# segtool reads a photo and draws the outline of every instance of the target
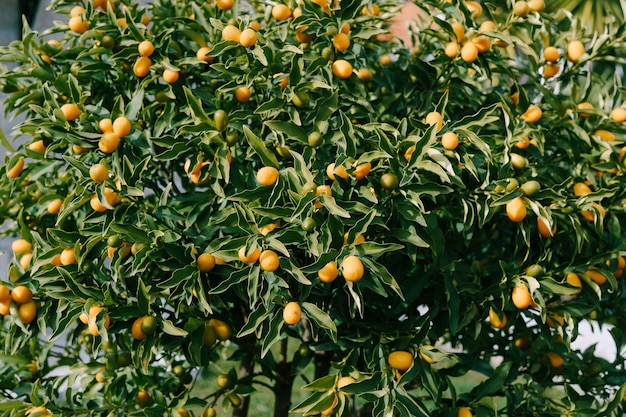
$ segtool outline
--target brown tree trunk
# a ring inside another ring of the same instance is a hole
[[[253,356],[254,355],[250,354],[242,359],[241,365],[239,369],[238,376],[239,380],[247,378],[249,376],[253,366]],[[250,396],[246,394],[242,399],[241,405],[233,410],[232,417],[247,417],[249,409],[250,401]]]
[[[275,396],[274,417],[288,417],[291,406],[291,393],[294,381],[294,377],[291,372],[291,363],[287,361],[287,355],[288,339],[283,339],[281,342],[280,351],[278,360],[275,384],[273,390]]]

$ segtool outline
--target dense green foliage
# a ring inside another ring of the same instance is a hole
[[[155,0],[145,7],[123,0],[106,9],[87,1],[52,0],[52,6],[69,17],[42,34],[25,29],[22,41],[0,48],[1,60],[15,66],[0,68],[0,84],[8,113],[26,116],[13,133],[23,143],[8,154],[0,173],[0,217],[4,233],[18,240],[5,283],[14,298],[0,297],[2,356],[0,362],[0,415],[179,415],[218,406],[243,416],[258,387],[270,387],[277,395],[274,416],[318,414],[335,404],[331,415],[418,416],[456,416],[466,406],[477,416],[619,416],[624,412],[625,364],[620,354],[612,361],[596,356],[594,346],[583,352],[571,348],[582,320],[609,326],[618,352],[625,346],[626,312],[621,274],[626,248],[620,225],[626,221],[626,169],[621,154],[625,132],[623,72],[624,27],[608,26],[603,34],[584,27],[574,18],[520,8],[524,2],[484,1],[479,15],[474,2],[419,0],[422,11],[412,28],[414,49],[386,35],[389,20],[401,6],[391,1],[374,5],[364,0],[341,0],[324,7],[307,0],[298,5],[301,14],[280,21],[272,14],[274,3],[191,0]],[[246,29],[258,21],[257,40],[222,40],[226,25]],[[229,374],[228,382],[208,391],[203,380],[211,371]],[[394,351],[409,351],[407,371],[387,356]],[[307,392],[301,404],[289,401],[294,382]],[[335,280],[317,272],[334,260],[340,274]],[[268,266],[273,254],[243,262],[257,250],[277,253],[279,265]],[[295,301],[303,313],[283,317],[284,306]],[[263,166],[278,169],[275,179],[256,175]],[[339,390],[337,379],[349,375],[357,381]],[[18,296],[24,285],[32,291],[33,304]],[[351,43],[346,48],[334,36],[345,31]],[[543,55],[549,45],[558,48],[556,60]],[[36,308],[36,318],[28,324],[26,306]],[[94,176],[95,164],[105,165],[103,177]],[[131,121],[130,133],[123,132],[122,116]],[[121,121],[108,128],[102,120]]]

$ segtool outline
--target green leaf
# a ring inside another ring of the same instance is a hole
[[[256,136],[247,126],[243,126],[244,133],[247,140],[249,144],[259,156],[262,162],[265,166],[269,166],[277,168],[279,167],[278,161],[273,153],[268,150],[263,141]]]
[[[317,326],[325,330],[329,335],[333,341],[337,342],[337,328],[332,320],[329,315],[314,304],[309,302],[303,302],[302,307],[308,318],[315,322]]]

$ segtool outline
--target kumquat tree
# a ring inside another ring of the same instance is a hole
[[[442,416],[623,416],[625,411],[626,298],[622,274],[626,265],[626,168],[625,25],[607,22],[601,31],[582,24],[572,12],[544,10],[544,0],[417,0],[418,14],[408,29],[412,42],[400,41],[388,28],[403,4],[365,0],[150,0],[52,0],[50,7],[62,16],[49,31],[35,32],[25,22],[22,40],[0,48],[0,81],[6,114],[19,117],[14,130],[0,135],[8,151],[0,171],[0,219],[3,234],[12,239],[11,261],[0,286],[0,416],[77,416]],[[581,322],[608,328],[617,356],[608,360],[592,347],[576,349]]]

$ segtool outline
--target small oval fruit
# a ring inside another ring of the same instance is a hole
[[[145,317],[146,316],[142,316],[135,319],[131,327],[131,333],[132,337],[136,340],[142,340],[146,339],[147,335],[142,331],[142,322],[144,321]]]
[[[259,169],[256,176],[258,183],[263,186],[267,186],[275,184],[279,176],[279,170],[273,167],[267,166]]]
[[[341,389],[347,386],[356,382],[356,379],[350,376],[342,376],[337,380],[336,384],[337,390],[341,391],[342,393]],[[344,392],[345,395],[349,396],[353,395],[350,393],[346,393]]]
[[[443,134],[442,139],[441,137],[442,145],[443,147],[448,150],[453,150],[457,148],[459,144],[459,140],[458,135],[454,132],[450,131]]]
[[[225,341],[231,338],[232,334],[232,329],[229,324],[221,320],[213,318],[208,321],[208,324],[214,328],[215,332],[215,337],[221,341]]]
[[[133,72],[137,77],[141,78],[145,77],[149,74],[151,66],[151,59],[145,56],[140,56],[136,61],[133,67]]]
[[[69,247],[71,248],[64,248],[60,255],[60,259],[61,265],[67,266],[76,263],[76,261],[75,252],[73,247]]]
[[[471,63],[475,61],[478,57],[479,52],[478,48],[476,44],[472,42],[466,42],[461,49],[461,57],[463,61],[467,63]]]
[[[507,322],[507,317],[505,312],[501,312],[501,316],[492,308],[490,308],[489,313],[489,317],[491,325],[495,328],[500,329],[504,328],[506,326]]]
[[[533,304],[533,300],[531,295],[526,284],[522,283],[518,283],[513,289],[511,297],[514,305],[519,309],[525,309],[529,307]]]
[[[216,129],[221,132],[225,131],[228,126],[228,114],[223,110],[220,109],[215,112],[214,117],[214,121]]]
[[[90,177],[94,182],[98,183],[102,183],[108,179],[109,173],[108,169],[104,164],[98,163],[91,166],[89,171]]]
[[[152,42],[148,40],[143,40],[145,41],[140,42],[138,46],[138,51],[141,56],[149,57],[150,56],[154,53],[155,49],[155,48]]]
[[[260,255],[259,260],[260,268],[264,271],[268,272],[272,272],[277,270],[280,264],[278,255],[274,251],[270,250],[264,250]]]
[[[526,207],[522,198],[521,197],[517,197],[506,204],[506,211],[507,215],[511,221],[516,222],[520,222],[524,220],[527,214]]]
[[[568,44],[567,49],[567,56],[570,61],[576,64],[584,54],[585,50],[584,44],[579,40],[573,40]]]
[[[335,76],[341,79],[347,79],[352,75],[353,71],[353,67],[351,63],[343,59],[339,59],[334,61],[332,65],[332,71]]]
[[[570,285],[577,288],[579,289],[574,293],[574,295],[579,294],[582,290],[582,282],[580,278],[577,274],[573,272],[569,272],[566,276],[566,282]]]
[[[300,322],[302,313],[301,308],[297,302],[292,301],[286,304],[283,310],[283,318],[285,322],[289,325],[294,325]]]
[[[250,28],[246,28],[241,32],[239,40],[240,45],[247,48],[253,47],[256,44],[257,40],[257,35],[256,31]]]
[[[201,272],[208,272],[212,270],[215,266],[215,258],[212,254],[206,253],[201,253],[196,260],[197,265]]]
[[[346,281],[352,282],[356,282],[362,279],[364,275],[364,267],[362,262],[357,256],[353,255],[349,255],[342,261],[341,268],[342,275]]]
[[[471,410],[467,407],[460,407],[457,414],[457,417],[473,417],[473,414]]]
[[[336,261],[330,261],[321,268],[318,272],[318,276],[321,282],[328,283],[332,282],[338,277],[339,273]]]
[[[539,182],[535,180],[530,180],[520,185],[519,190],[526,196],[531,196],[535,194],[540,190],[541,186]]]
[[[389,354],[388,358],[388,362],[389,366],[401,372],[407,371],[412,365],[414,361],[414,356],[410,352],[404,351],[394,351]]]
[[[32,300],[32,296],[33,294],[31,290],[27,287],[23,285],[19,285],[14,288],[11,292],[11,298],[15,303],[19,305],[24,304]]]
[[[247,263],[252,263],[256,262],[259,258],[261,253],[259,249],[255,248],[250,254],[250,252],[246,252],[246,248],[247,247],[243,246],[239,249],[238,254],[238,256],[241,261]]]

